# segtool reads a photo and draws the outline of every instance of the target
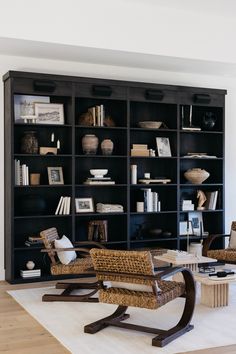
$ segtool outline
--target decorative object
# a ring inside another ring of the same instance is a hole
[[[197,190],[197,195],[198,203],[197,210],[203,210],[206,208],[203,205],[207,199],[206,196],[206,194],[201,190]]]
[[[185,236],[189,234],[189,235],[193,235],[192,223],[188,221],[180,221],[179,226],[179,233],[181,236]]]
[[[202,118],[202,128],[205,130],[212,130],[214,128],[216,121],[216,117],[214,113],[212,112],[205,112]]]
[[[26,264],[26,268],[29,270],[30,270],[34,269],[35,265],[36,264],[32,261],[28,261]]]
[[[82,139],[82,145],[83,153],[87,155],[95,155],[97,152],[97,150],[99,142],[98,137],[92,134],[86,134]]]
[[[197,257],[200,256],[202,256],[202,243],[196,242],[191,242],[189,248],[189,253],[190,253]]]
[[[158,156],[163,157],[170,157],[171,155],[171,151],[170,147],[169,138],[165,137],[156,137],[156,142],[157,146]]]
[[[40,155],[57,155],[57,148],[55,147],[40,147],[39,150]]]
[[[30,176],[30,185],[39,185],[40,183],[40,173],[31,173]]]
[[[46,203],[44,199],[41,195],[37,194],[33,194],[22,197],[20,201],[20,207],[21,215],[43,215],[46,209]]]
[[[144,128],[155,129],[159,129],[161,127],[162,123],[163,122],[155,121],[142,121],[138,123],[139,127]]]
[[[70,262],[75,260],[76,258],[76,252],[72,250],[73,251],[66,251],[62,250],[57,252],[57,255],[61,263],[65,265],[69,264]],[[57,249],[63,248],[61,249],[68,248],[73,248],[73,245],[69,239],[64,235],[63,235],[61,239],[56,239],[54,243],[55,248],[59,248]]]
[[[93,220],[88,222],[88,239],[89,241],[102,242],[107,242],[108,240],[108,221],[106,220]]]
[[[45,124],[57,124],[59,125],[64,124],[64,111],[63,104],[51,103],[35,103],[35,115],[37,116],[36,121],[36,123]]]
[[[97,203],[96,206],[96,211],[99,213],[120,213],[124,212],[124,209],[122,205],[118,204],[109,204]]]
[[[52,185],[60,184],[64,184],[63,174],[62,167],[47,167],[48,175],[49,184]]]
[[[197,236],[202,236],[204,233],[203,221],[202,214],[201,212],[189,212],[188,215],[188,221],[191,222],[192,226],[193,234]]]
[[[182,130],[195,131],[201,131],[201,128],[199,127],[194,126],[192,123],[192,105],[190,105],[189,110],[189,115],[188,122],[189,123],[185,124],[185,117],[184,110],[184,106],[182,106],[181,111],[182,126]]]
[[[199,168],[193,168],[188,170],[184,173],[184,177],[190,182],[194,184],[200,184],[204,182],[210,175],[210,173],[203,169]]]
[[[98,178],[102,178],[101,179],[108,173],[108,169],[91,169],[90,172],[92,176],[93,174],[94,178],[100,179]]]
[[[104,155],[112,155],[113,150],[114,146],[114,144],[111,139],[104,139],[101,144],[101,148],[103,156]]]
[[[131,184],[137,184],[137,165],[133,165],[132,163],[131,168]]]
[[[20,123],[24,121],[26,123],[29,119],[29,123],[36,123],[31,121],[33,119],[35,120],[36,116],[35,115],[35,103],[48,103],[50,102],[50,98],[46,96],[39,96],[19,95],[14,95],[14,107],[15,121],[16,123]]]
[[[147,184],[154,184],[159,183],[166,184],[171,182],[171,179],[168,179],[163,177],[163,178],[148,179],[144,178],[146,179],[141,179],[137,180],[140,182],[138,183]]]
[[[136,201],[136,211],[139,212],[144,212],[144,202],[142,202],[138,201],[137,203]]]
[[[94,121],[92,113],[90,111],[86,111],[88,112],[83,113],[79,116],[78,125],[81,126],[92,126],[94,125]]]
[[[76,213],[83,213],[94,212],[94,206],[93,199],[91,198],[76,198],[75,201]]]
[[[110,116],[105,116],[104,118],[103,125],[107,127],[115,127],[115,123],[112,117]]]
[[[150,229],[149,232],[150,235],[156,237],[160,236],[162,233],[162,229],[157,229],[159,228],[155,229]]]
[[[23,136],[21,140],[21,153],[28,154],[37,154],[38,152],[38,140],[36,136],[36,131],[25,131]]]

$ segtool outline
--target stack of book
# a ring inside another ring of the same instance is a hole
[[[25,245],[28,246],[37,246],[41,244],[43,244],[43,239],[41,237],[35,236],[30,236],[29,235],[28,240],[25,241]]]
[[[111,177],[91,177],[87,178],[85,182],[84,183],[84,184],[89,185],[110,185],[115,184],[115,181],[113,181],[112,182]]]
[[[194,203],[193,205],[192,200],[183,200],[182,203],[182,211],[193,211],[194,209]]]
[[[25,164],[20,165],[20,160],[15,159],[15,185],[29,185],[29,169],[27,165]]]
[[[187,252],[178,250],[168,250],[166,251],[168,252],[163,255],[171,261],[172,260],[186,261],[190,260],[193,256],[193,255]]]
[[[33,269],[31,270],[21,270],[20,273],[21,277],[24,278],[33,278],[40,277],[41,275],[41,269]]]
[[[69,215],[70,213],[70,209],[71,197],[67,196],[61,196],[55,212],[55,215]]]
[[[160,211],[160,204],[159,197],[157,192],[152,192],[151,188],[143,188],[142,190],[144,193],[144,212],[156,212]]]
[[[133,144],[132,147],[131,152],[131,156],[148,156],[150,155],[148,147],[148,145],[144,144]]]
[[[93,120],[93,126],[102,126],[104,125],[104,121],[105,115],[104,105],[100,105],[98,106],[94,106],[88,109],[88,111],[92,114]]]
[[[109,204],[97,203],[96,207],[96,211],[99,213],[109,213],[116,212],[114,213],[124,212],[123,206],[118,204]]]
[[[205,192],[207,200],[206,201],[204,205],[204,207],[208,210],[215,210],[216,208],[217,199],[218,195],[218,191],[214,191],[210,192]]]

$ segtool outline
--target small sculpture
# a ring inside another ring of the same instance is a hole
[[[205,193],[201,190],[197,190],[197,195],[198,203],[197,210],[203,210],[206,208],[203,205],[205,202],[207,198],[206,197]]]
[[[29,270],[30,270],[34,269],[35,265],[36,264],[32,261],[28,261],[26,264],[26,268]]]

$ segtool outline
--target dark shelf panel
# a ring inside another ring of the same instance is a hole
[[[21,189],[26,189],[24,188],[28,189],[33,188],[31,189],[44,188],[63,188],[72,187],[72,185],[70,184],[64,184],[60,185],[25,185],[27,186],[23,185],[19,185],[21,186],[16,185],[13,187]]]
[[[138,131],[153,132],[170,132],[177,133],[178,130],[176,129],[159,129],[145,128],[131,127],[130,130],[133,131]]]
[[[197,160],[198,161],[205,160],[216,161],[221,160],[222,162],[223,158],[222,157],[212,158],[203,157],[199,158],[184,157],[180,157],[181,160],[189,160],[193,161]]]
[[[93,188],[94,187],[96,188],[107,187],[111,188],[116,187],[114,188],[119,187],[126,187],[129,185],[127,184],[103,184],[105,185],[101,184],[96,184],[98,185],[92,184],[93,185],[89,184],[91,185],[83,184],[76,184],[75,187],[86,188],[91,187]]]
[[[139,183],[141,184],[130,184],[130,187],[133,188],[142,188],[159,187],[177,187],[177,184],[167,183],[155,183],[147,184],[143,184]]]
[[[197,184],[183,183],[184,184],[180,184],[180,187],[204,187],[223,186],[223,183],[214,183],[208,184],[210,183],[206,184],[208,183]]]
[[[33,157],[50,158],[58,158],[71,157],[74,155],[68,154],[56,154],[58,155],[50,154],[46,155],[36,154],[28,154],[16,153],[15,152],[14,157]]]
[[[125,155],[75,155],[76,158],[103,158],[107,159],[110,158],[108,159],[113,158],[123,158],[123,159],[125,158],[126,160],[127,156]]]
[[[119,127],[117,126],[113,127],[97,126],[85,126],[75,125],[75,128],[84,129],[102,130],[126,130],[129,128],[125,127]]]
[[[33,219],[48,218],[46,219],[53,218],[67,218],[72,217],[72,214],[68,214],[70,215],[35,215],[19,216],[14,216],[14,219],[17,220],[29,219]]]
[[[163,160],[170,159],[177,159],[177,156],[164,156],[166,157],[162,156],[164,157],[156,156],[130,156],[132,155],[128,156],[132,159],[157,159]]]
[[[150,239],[146,239],[130,240],[131,243],[137,243],[152,242],[158,242],[171,241],[175,241],[177,240],[176,236],[174,239],[174,237],[172,238],[162,237],[164,238],[159,237],[161,238]]]
[[[45,127],[66,128],[70,128],[73,126],[69,124],[47,124],[25,123],[14,123],[14,126],[17,127],[17,126],[22,127],[22,126],[34,128],[39,127]]]
[[[179,132],[182,134],[219,134],[221,135],[225,133],[221,131],[207,131],[203,130],[199,131],[188,131],[180,129]]]
[[[130,215],[150,215],[148,214],[153,215],[166,214],[170,214],[177,213],[177,211],[162,211],[158,212],[130,212]]]
[[[103,215],[107,217],[110,216],[116,216],[120,215],[119,216],[123,215],[126,216],[127,214],[126,212],[120,213],[98,213],[95,212],[91,213],[78,213],[74,216],[79,217],[87,216],[85,217],[96,216],[100,216],[102,217]]]
[[[212,213],[218,212],[222,212],[225,210],[221,209],[218,209],[214,210],[194,210],[184,211],[180,211],[180,213],[184,213],[195,212]]]

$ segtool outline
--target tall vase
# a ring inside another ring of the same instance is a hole
[[[82,145],[83,153],[87,155],[95,155],[97,151],[99,141],[98,140],[97,136],[90,134],[91,135],[87,134],[82,138]]]
[[[25,154],[37,154],[38,152],[38,140],[36,136],[36,131],[25,131],[23,136],[21,140],[21,152]]]

